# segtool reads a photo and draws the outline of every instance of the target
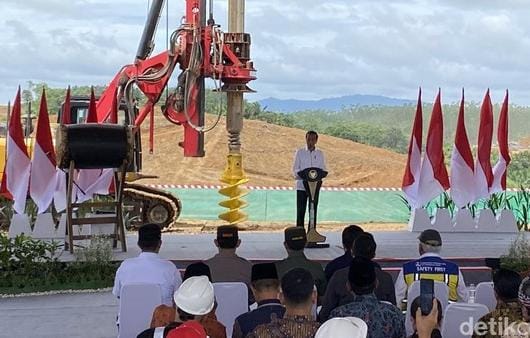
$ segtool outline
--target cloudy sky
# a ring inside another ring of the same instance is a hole
[[[530,106],[530,8],[526,0],[326,0],[246,0],[246,31],[252,34],[252,57],[258,70],[258,80],[250,85],[259,92],[246,97],[253,100],[269,97],[311,99],[352,94],[375,94],[414,99],[419,85],[423,87],[425,100],[432,100],[438,87],[442,88],[444,102],[457,101],[462,86],[466,88],[466,96],[469,100],[480,101],[486,89],[491,88],[494,102],[501,102],[504,89],[510,88],[512,102]],[[53,86],[107,84],[122,65],[132,62],[146,17],[148,0],[0,0],[0,104],[13,98],[18,84],[25,85],[27,81],[46,82]],[[177,28],[184,11],[184,0],[169,0],[169,28]],[[227,0],[215,0],[215,16],[225,29]],[[157,38],[157,52],[165,49],[166,19],[165,14],[159,26]]]

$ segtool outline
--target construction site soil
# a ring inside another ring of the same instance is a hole
[[[182,128],[171,124],[160,116],[155,118],[155,145],[153,154],[148,153],[148,127],[142,129],[144,160],[142,174],[158,175],[158,179],[143,179],[138,183],[149,184],[220,184],[219,178],[225,166],[228,151],[225,119],[221,118],[217,127],[205,134],[205,158],[184,158],[181,149],[178,145],[183,136]],[[324,152],[329,173],[325,186],[342,187],[399,187],[406,161],[405,155],[321,134],[316,146]],[[248,186],[293,186],[292,166],[295,150],[305,145],[305,131],[276,125],[256,120],[245,120],[241,138],[244,171],[250,180]],[[214,116],[207,115],[206,124],[208,126],[215,122]]]
[[[205,134],[205,158],[185,158],[178,144],[183,139],[183,128],[172,124],[157,112],[155,118],[155,127],[154,152],[150,155],[148,147],[149,141],[148,120],[142,127],[143,165],[142,173],[146,175],[157,175],[157,179],[143,179],[136,182],[141,184],[210,185],[221,185],[219,178],[225,166],[228,151],[225,118],[221,118],[216,128]],[[326,135],[320,135],[317,146],[324,152],[329,173],[325,186],[332,187],[399,187],[406,161],[406,155]],[[285,127],[256,120],[245,120],[241,138],[244,171],[249,179],[248,186],[293,186],[292,163],[296,149],[305,146],[305,130]],[[190,233],[212,232],[222,221],[185,221],[179,220],[165,231],[172,231]],[[265,222],[258,224],[251,222],[245,222],[239,226],[246,231],[279,231],[292,224],[277,222]],[[369,223],[362,225],[373,231],[393,231],[406,229],[406,224]],[[342,229],[343,225],[331,222],[320,224],[321,229],[329,231]],[[7,107],[0,105],[0,120],[5,122]],[[215,116],[207,114],[206,125],[211,126],[216,120]],[[52,130],[57,127],[53,123]]]

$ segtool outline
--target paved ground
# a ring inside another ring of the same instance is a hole
[[[115,322],[115,318],[117,311],[117,302],[110,292],[103,293],[25,297],[6,299],[0,299],[0,337],[39,337],[70,338],[75,337],[90,338],[117,337],[117,332]]]

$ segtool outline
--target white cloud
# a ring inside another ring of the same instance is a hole
[[[479,102],[487,88],[491,88],[494,96],[502,99],[504,88],[510,88],[513,102],[530,104],[530,19],[530,9],[524,0],[494,0],[472,1],[448,0],[441,2],[422,0],[360,0],[356,1],[346,0],[246,0],[246,31],[252,34],[252,53],[259,79],[249,85],[259,92],[248,96],[249,100],[271,96],[286,98],[318,98],[358,93],[378,94],[415,99],[418,86],[424,87],[425,101],[433,98],[438,87],[442,88],[445,102],[457,101],[462,87],[466,87],[466,98]],[[109,0],[3,0],[0,4],[0,47],[0,103],[13,98],[17,85],[29,81],[46,81],[53,85],[104,84],[111,80],[121,66],[133,60],[145,19],[147,1]],[[184,13],[184,1],[170,0],[169,27],[175,29]],[[216,20],[226,29],[226,0],[215,2]],[[157,51],[165,47],[165,12],[157,33]]]

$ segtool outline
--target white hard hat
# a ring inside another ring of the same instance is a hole
[[[316,333],[315,338],[326,338],[330,337],[337,338],[367,338],[367,326],[365,322],[359,318],[353,317],[344,317],[342,318],[334,318],[330,319],[321,325]]]
[[[206,276],[195,276],[189,278],[184,281],[174,295],[174,300],[177,307],[178,308],[187,313],[194,315],[205,315],[211,312],[214,306],[214,290],[212,285]]]

